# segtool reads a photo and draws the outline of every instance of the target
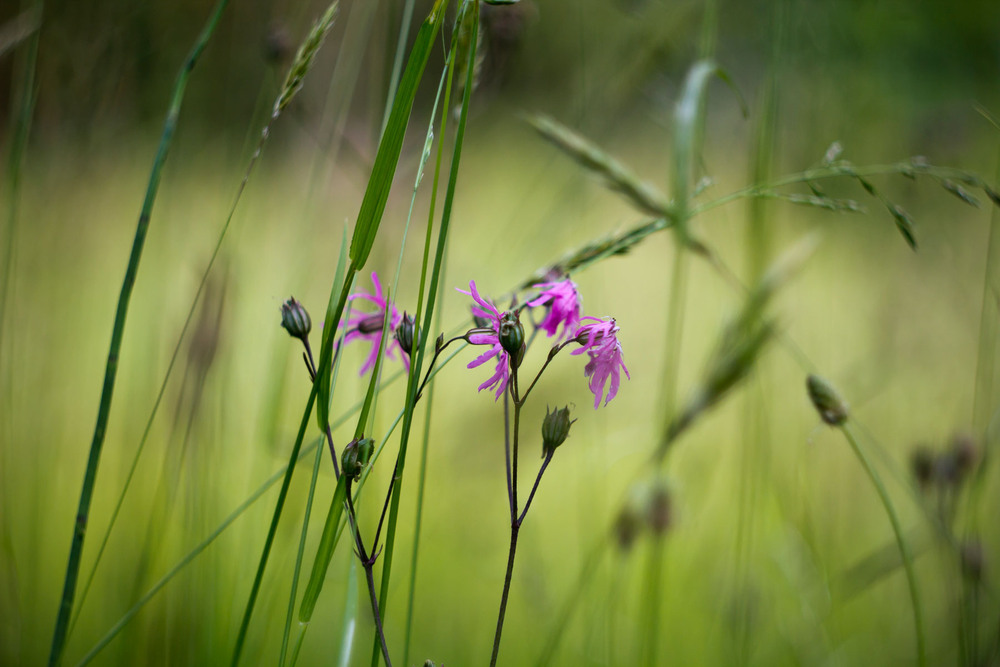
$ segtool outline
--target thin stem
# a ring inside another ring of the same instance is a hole
[[[332,435],[332,430],[328,422],[325,426],[325,432],[335,473],[336,478],[340,478],[340,472],[337,453]],[[311,379],[315,382],[317,370],[309,342],[307,338],[301,338],[305,349],[307,363],[310,373]],[[339,343],[335,345],[334,357],[338,357],[340,347]]]
[[[511,528],[511,534],[508,559],[503,590],[494,640],[493,645],[490,667],[495,667],[497,660],[505,615],[514,562],[516,551],[519,528],[518,524],[514,523]]]
[[[534,497],[541,479],[554,454],[554,450],[548,451],[544,460],[540,468],[535,481],[524,508],[517,520],[517,525],[520,526],[523,522]]]
[[[512,438],[512,451],[511,458],[512,462],[511,483],[511,496],[512,516],[516,516],[518,509],[518,452],[520,415],[522,404],[514,398],[514,405],[513,429]],[[511,391],[516,393],[517,378],[517,374],[515,369],[512,378]]]
[[[575,341],[575,339],[570,339],[550,349],[550,351],[544,363],[521,398],[521,403],[524,403],[544,371],[549,364],[562,349],[570,343]]]
[[[461,340],[466,340],[467,343],[466,333],[461,336],[457,336],[443,343],[440,348],[436,348],[434,354],[419,388],[416,394],[415,403],[418,401],[422,393],[430,378],[436,362],[441,353],[452,343]]]
[[[391,667],[391,662],[384,634],[375,585],[373,572],[375,557],[369,558],[364,546],[361,536],[351,492],[352,479],[348,477],[346,487],[346,496],[349,513],[349,517],[353,530],[358,551],[358,557],[365,569],[367,585],[377,634],[381,647],[382,655],[387,667]],[[375,544],[373,544],[373,552],[375,549]]]
[[[850,427],[844,423],[841,430],[870,479],[878,494],[891,524],[902,559],[908,583],[913,610],[918,658],[918,664],[922,667],[926,664],[925,642],[920,601],[910,550],[906,541],[898,518],[888,493],[878,474],[859,445]]]
[[[511,462],[510,427],[510,417],[509,413],[510,401],[509,393],[504,392],[504,438],[505,454],[506,482],[511,522],[515,522],[516,511],[513,494]]]

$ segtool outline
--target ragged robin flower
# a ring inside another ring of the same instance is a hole
[[[603,320],[599,318],[586,316],[580,321],[591,321],[577,328],[573,337],[582,347],[570,353],[576,356],[585,352],[591,357],[585,368],[585,376],[589,378],[589,388],[595,396],[594,409],[598,408],[607,383],[610,378],[610,385],[604,402],[605,406],[617,395],[620,383],[620,374],[623,369],[626,377],[630,379],[630,375],[623,361],[621,345],[617,338],[619,329],[614,319]]]
[[[580,321],[580,297],[575,283],[568,279],[559,281],[542,283],[532,286],[541,290],[539,296],[527,302],[527,306],[532,307],[548,305],[549,309],[539,328],[545,331],[549,337],[555,336],[561,325],[562,333],[557,337],[557,342],[569,337],[576,329]]]
[[[495,306],[480,295],[474,281],[470,281],[469,291],[458,289],[461,293],[471,296],[475,302],[472,311],[478,326],[466,333],[466,340],[473,345],[489,345],[490,349],[477,357],[467,365],[468,369],[475,368],[496,357],[497,361],[494,375],[477,387],[481,391],[487,388],[495,390],[495,400],[499,399],[507,387],[510,375],[510,356],[501,343],[500,339],[501,321],[507,312],[501,313]]]
[[[375,365],[382,340],[383,327],[386,313],[390,313],[389,333],[390,338],[385,347],[386,358],[393,359],[395,350],[400,351],[400,357],[405,367],[409,369],[409,359],[402,351],[400,344],[393,335],[394,330],[398,327],[402,319],[394,305],[388,302],[384,295],[381,284],[376,273],[372,272],[371,277],[374,288],[374,294],[358,292],[350,296],[349,300],[361,299],[376,305],[376,311],[372,313],[352,312],[345,326],[347,333],[344,340],[345,344],[358,339],[368,340],[371,344],[371,350],[358,374],[363,375]]]

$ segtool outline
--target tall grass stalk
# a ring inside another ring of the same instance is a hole
[[[73,530],[67,569],[50,651],[49,665],[59,664],[64,645],[73,605],[92,498],[109,415],[118,366],[118,360],[128,308],[148,230],[152,209],[158,190],[162,168],[172,141],[185,91],[190,74],[215,30],[229,0],[219,0],[179,73],[173,91],[158,149],[154,161],[137,225],[129,260],[118,301],[98,413]]]
[[[764,368],[759,366],[752,370],[755,380],[747,391],[743,407],[742,445],[740,449],[739,497],[735,544],[735,588],[738,599],[737,630],[737,656],[740,664],[748,664],[750,655],[752,611],[750,596],[751,584],[751,570],[759,495],[765,484],[771,448],[766,434],[767,420],[765,395],[767,379]],[[787,13],[784,0],[773,3],[773,12],[770,61],[761,86],[749,171],[749,183],[766,182],[772,178],[777,147],[778,97],[779,68],[784,54],[785,29]],[[772,250],[771,202],[764,198],[747,199],[746,250],[746,264],[749,284],[757,283],[765,272]]]
[[[436,251],[429,286],[426,281],[436,199],[448,113],[457,52],[457,29],[448,58],[448,79],[445,90],[439,146],[434,176],[418,293],[418,304],[415,319],[419,326],[414,335],[419,344],[416,353],[411,359],[411,367],[407,385],[404,418],[396,464],[386,532],[380,585],[379,606],[383,614],[383,622],[388,612],[388,593],[406,454],[422,363],[426,352],[442,269],[444,250],[448,236],[471,94],[475,67],[469,66],[452,156],[450,172],[439,226]],[[478,27],[479,15],[479,0],[466,0],[461,6],[457,23],[467,20]],[[471,33],[468,62],[474,64],[479,30],[474,29]],[[377,643],[372,650],[372,665],[378,665],[379,654]],[[424,298],[427,294],[427,307],[424,313]]]

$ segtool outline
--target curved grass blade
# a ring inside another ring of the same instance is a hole
[[[311,573],[309,581],[303,595],[298,618],[301,623],[308,623],[311,619],[320,592],[336,545],[337,528],[343,514],[346,497],[346,475],[342,474],[338,480]]]
[[[436,0],[429,14],[421,26],[402,77],[379,147],[357,220],[350,250],[351,266],[357,270],[364,266],[375,239],[386,204],[400,154],[407,124],[417,89],[434,43],[438,31],[444,18],[444,0]]]
[[[58,665],[63,650],[74,599],[94,487],[110,411],[126,317],[159,185],[161,174],[177,123],[188,79],[215,29],[229,0],[219,0],[179,73],[174,88],[137,225],[128,265],[119,296],[105,371],[101,399],[78,507],[74,521],[73,534],[65,579],[49,657],[49,665]]]
[[[704,117],[702,111],[707,90],[707,83],[711,77],[716,76],[732,87],[739,94],[726,72],[709,60],[698,61],[690,70],[685,81],[682,95],[677,104],[674,116],[674,136],[673,151],[674,155],[673,196],[674,209],[676,213],[678,238],[686,245],[690,241],[687,221],[691,215],[689,204],[694,171],[694,163],[699,147],[697,143],[703,135]],[[738,96],[745,116],[746,105],[741,96]]]

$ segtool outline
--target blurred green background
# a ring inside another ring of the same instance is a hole
[[[526,410],[522,485],[534,478],[544,405],[571,404],[578,422],[547,473],[521,535],[500,663],[533,664],[551,637],[567,599],[576,601],[554,665],[638,663],[649,605],[646,573],[654,556],[664,577],[656,638],[660,664],[894,664],[914,662],[912,611],[890,529],[874,491],[841,436],[821,425],[804,392],[805,373],[817,370],[844,391],[914,543],[931,664],[1000,663],[1000,604],[996,589],[998,474],[990,459],[997,384],[984,357],[995,351],[999,280],[987,254],[997,209],[967,207],[932,181],[874,177],[877,188],[915,217],[919,250],[909,250],[881,204],[848,180],[824,186],[831,195],[858,198],[870,212],[847,216],[771,201],[764,209],[768,258],[814,230],[823,242],[775,307],[783,332],[749,382],[684,436],[668,462],[673,522],[662,552],[646,536],[624,551],[609,538],[608,527],[635,483],[648,481],[647,461],[663,429],[667,306],[674,238],[663,233],[576,276],[587,314],[616,317],[630,377],[610,406],[594,411],[579,357],[558,357]],[[463,154],[439,323],[445,331],[466,321],[468,300],[450,288],[469,285],[499,296],[576,246],[641,220],[638,213],[531,131],[522,114],[543,111],[587,136],[661,189],[669,192],[672,110],[687,69],[708,48],[748,102],[748,118],[727,86],[712,84],[700,172],[713,178],[700,200],[711,200],[752,182],[753,143],[767,81],[773,81],[777,128],[767,154],[774,175],[813,167],[836,140],[855,164],[886,163],[919,155],[996,180],[1000,131],[986,116],[1000,114],[1000,4],[993,2],[706,2],[523,0],[514,7],[483,7],[484,59]],[[174,78],[210,8],[209,2],[47,1],[38,20],[31,3],[0,4],[3,302],[0,345],[0,662],[37,665],[48,653],[120,282]],[[75,664],[145,591],[286,461],[310,386],[296,347],[279,326],[279,305],[292,293],[321,320],[343,234],[357,213],[375,151],[404,4],[343,1],[339,18],[300,95],[277,123],[234,219],[170,379],[123,509],[67,647],[65,662]],[[294,49],[325,4],[249,0],[232,4],[193,75],[165,172],[132,302],[81,573],[87,576],[152,410],[191,302]],[[508,541],[500,405],[475,391],[488,369],[465,370],[475,353],[468,349],[442,371],[435,389],[410,663],[484,664],[491,645]],[[94,661],[99,664],[221,664],[229,657],[276,495],[272,489],[151,602]],[[277,662],[312,457],[296,474],[251,630],[244,663]],[[743,298],[706,263],[692,259],[681,345],[680,396],[696,387],[719,331]],[[389,207],[366,270],[391,279],[445,44],[441,41],[420,90]],[[352,553],[341,543],[302,650],[303,664],[333,663],[341,649]],[[977,485],[920,494],[910,473],[910,457],[919,444],[943,453],[961,432],[976,442]],[[409,457],[386,629],[390,650],[401,659],[418,465]],[[746,201],[718,208],[697,220],[697,231],[738,276],[749,281]],[[430,184],[424,179],[404,255],[398,304],[414,310]],[[38,25],[33,117],[22,161],[11,161],[30,42]],[[367,350],[347,348],[333,415],[361,400],[368,382],[355,373]],[[978,578],[928,525],[920,504],[949,515],[955,542],[983,556]],[[371,536],[397,444],[393,437],[370,482],[375,491],[358,510]],[[352,664],[368,664],[372,629],[362,581]],[[334,478],[324,459],[306,559],[310,564]],[[403,394],[397,381],[378,402],[380,433],[394,420]],[[596,543],[608,546],[586,577],[579,575]],[[351,421],[334,434],[339,446],[351,439]],[[432,4],[420,0],[411,33]],[[537,348],[524,363],[534,369],[545,357]]]

